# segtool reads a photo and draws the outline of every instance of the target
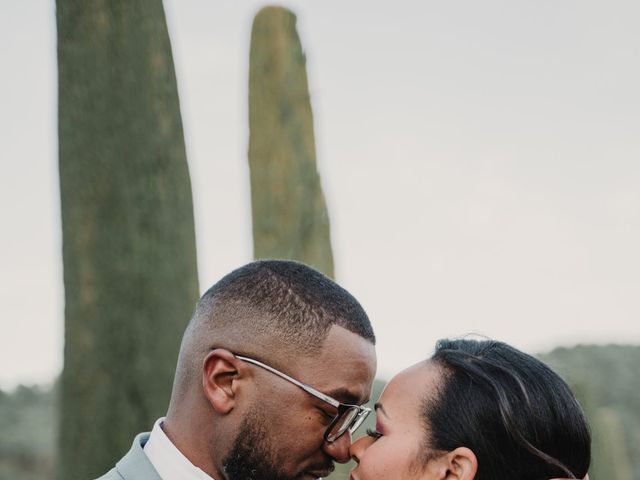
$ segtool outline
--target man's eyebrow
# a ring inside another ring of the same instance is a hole
[[[387,418],[388,416],[382,404],[382,403],[377,402],[379,403],[375,403],[374,408],[375,411],[378,412],[378,410],[382,412]]]
[[[328,392],[325,394],[343,403],[350,404],[358,404],[359,399],[354,393],[343,387],[338,388]]]

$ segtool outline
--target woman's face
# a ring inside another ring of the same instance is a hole
[[[430,468],[431,462],[423,463],[426,433],[424,421],[422,417],[423,401],[428,392],[433,392],[438,382],[439,370],[430,363],[422,362],[401,372],[392,379],[384,390],[376,407],[376,430],[353,444],[350,451],[353,459],[359,464],[351,473],[351,480],[387,480],[391,478],[399,478],[405,480],[429,479],[436,478],[436,472]]]

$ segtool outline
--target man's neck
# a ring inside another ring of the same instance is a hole
[[[172,442],[163,429],[163,424],[164,418],[160,418],[156,422],[150,435],[143,448],[146,456],[157,472],[160,478],[164,480],[182,479],[183,480],[212,480],[216,478],[205,471],[196,464],[189,458]]]
[[[170,411],[162,424],[162,430],[171,442],[192,464],[200,469],[216,480],[224,480],[225,477],[216,468],[212,457],[212,453],[218,453],[209,451],[212,447],[211,440],[206,433],[208,430],[201,421],[194,423],[191,416],[188,418],[183,418],[176,416],[172,416]]]

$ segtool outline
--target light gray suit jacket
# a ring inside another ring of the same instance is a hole
[[[144,452],[143,449],[151,433],[147,432],[138,434],[135,438],[132,446],[128,453],[121,459],[117,462],[115,467],[97,480],[162,480]]]

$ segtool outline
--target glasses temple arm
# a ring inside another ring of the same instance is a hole
[[[254,359],[238,355],[234,355],[239,359],[249,363],[251,363],[264,369],[290,382],[314,396],[337,408],[340,406],[340,402],[327,395],[326,395],[312,387],[305,384],[281,372],[276,369]]]

